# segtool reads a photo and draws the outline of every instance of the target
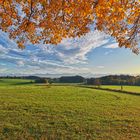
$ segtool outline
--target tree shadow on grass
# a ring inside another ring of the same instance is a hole
[[[127,94],[135,96],[140,96],[140,93],[136,92],[132,92],[123,90],[118,90],[105,88],[97,87],[81,86],[77,85],[75,86],[80,87],[93,89],[107,91],[116,92],[122,94]]]

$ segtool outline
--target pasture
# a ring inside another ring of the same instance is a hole
[[[26,80],[8,80],[2,79],[0,82],[0,139],[20,140],[24,139],[35,140],[76,140],[140,140],[140,96],[130,95],[125,94],[121,93],[98,90],[89,88],[75,86],[71,85],[59,86],[60,85],[45,86],[30,84],[30,81]]]
[[[123,86],[123,90],[126,91],[135,92],[140,93],[140,86]],[[121,86],[116,86],[108,85],[104,85],[100,87],[105,88],[118,90],[121,90]]]

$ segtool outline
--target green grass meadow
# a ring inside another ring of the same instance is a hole
[[[30,84],[31,80],[10,80],[0,79],[0,140],[42,140],[140,140],[140,96],[138,96],[114,92],[93,89],[89,88],[74,86],[72,85],[68,86],[64,85],[64,86],[55,85],[49,86],[45,86]],[[135,91],[135,87],[129,87],[134,89]]]
[[[140,93],[140,86],[123,86],[123,90],[126,91],[135,92]],[[113,89],[117,90],[121,90],[121,86],[114,86],[110,85],[106,85],[104,86],[100,86],[103,88]]]

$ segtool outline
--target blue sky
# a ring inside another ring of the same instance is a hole
[[[19,49],[14,41],[9,39],[6,33],[0,32],[0,75],[35,75],[52,76],[56,77],[63,75],[81,75],[87,77],[91,77],[96,75],[105,74],[140,74],[140,55],[138,56],[132,53],[129,49],[119,48],[117,44],[114,39],[103,33],[96,31],[92,31],[86,35],[80,38],[71,39],[65,39],[59,44],[57,46],[53,45],[45,45],[41,44],[37,45],[27,44],[24,50]]]

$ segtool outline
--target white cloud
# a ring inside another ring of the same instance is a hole
[[[9,53],[8,52],[8,50],[0,44],[0,55],[5,54]]]
[[[114,49],[119,47],[118,44],[119,43],[112,43],[110,44],[105,46],[104,48],[109,48]]]
[[[20,66],[24,66],[25,62],[24,64],[24,61],[20,60],[21,61],[17,61],[17,65]]]
[[[109,50],[107,51],[103,54],[108,55],[114,52],[111,50]]]
[[[0,73],[3,72],[5,72],[6,68],[0,68]]]
[[[102,69],[106,67],[103,66],[97,66],[97,68]]]
[[[57,47],[55,47],[51,45],[50,46],[46,45],[40,46],[40,50],[41,49],[44,51],[46,47],[46,53],[50,53],[56,56],[60,61],[65,63],[66,64],[87,63],[86,62],[88,58],[87,57],[88,53],[92,51],[92,50],[105,44],[108,42],[108,36],[101,32],[97,31],[91,31],[91,32],[80,38],[78,38],[78,37],[74,39],[72,38],[68,39],[64,39]]]

